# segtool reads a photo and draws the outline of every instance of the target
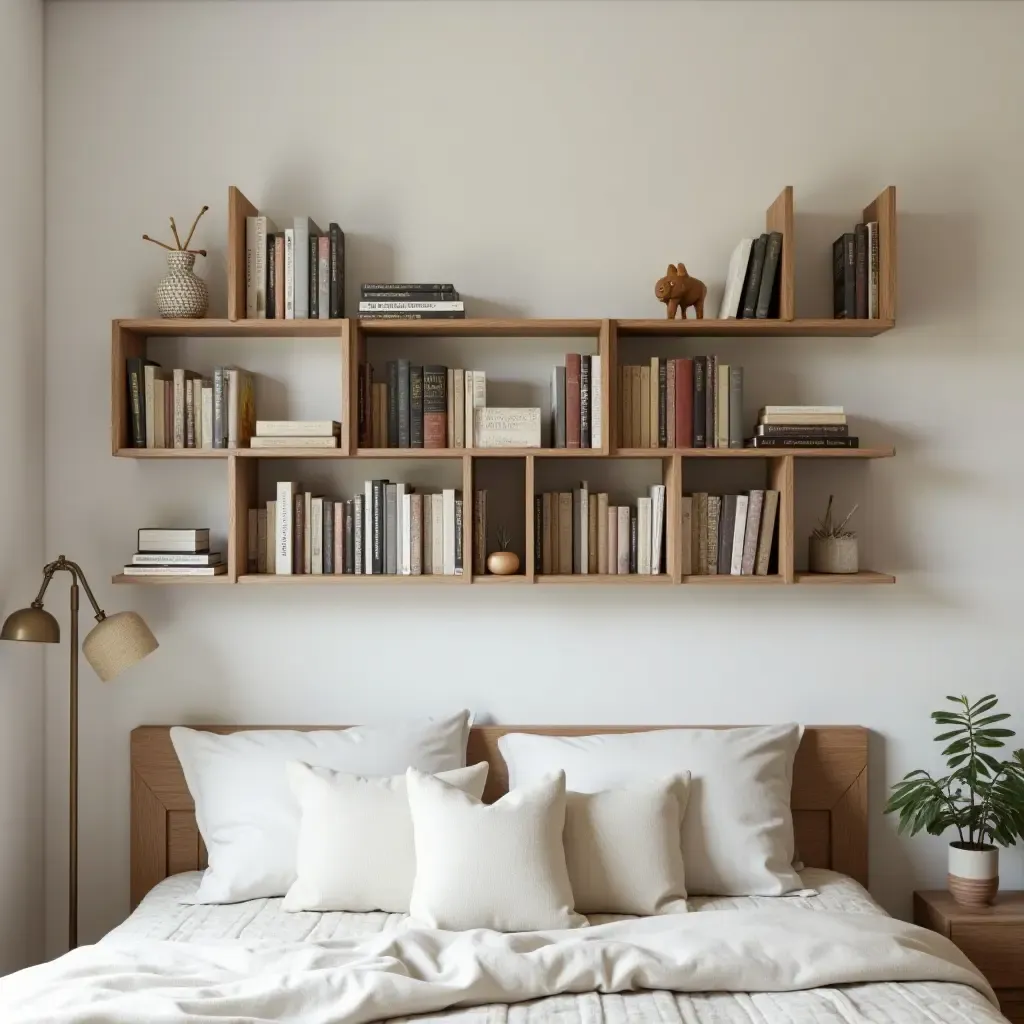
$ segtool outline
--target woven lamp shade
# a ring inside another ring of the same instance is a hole
[[[84,639],[83,652],[87,660],[101,680],[109,681],[157,649],[158,642],[141,616],[134,612],[127,611],[116,613],[100,621]]]

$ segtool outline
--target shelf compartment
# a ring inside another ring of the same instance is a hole
[[[111,582],[116,585],[228,585],[233,582],[228,573],[214,576],[193,576],[189,575],[173,576],[137,576],[120,573],[111,576]]]
[[[465,575],[451,576],[441,575],[411,576],[397,575],[333,574],[329,575],[297,574],[282,575],[270,574],[244,574],[238,576],[238,584],[269,584],[292,585],[310,584],[319,585],[363,585],[367,586],[390,585],[465,585],[468,579]]]
[[[757,575],[747,575],[715,574],[713,575],[686,575],[682,577],[682,584],[687,585],[695,584],[702,585],[749,586],[784,585],[784,579],[780,574]]]
[[[850,574],[825,574],[802,571],[795,572],[795,583],[802,584],[827,585],[831,584],[844,585],[858,585],[893,584],[897,581],[894,575],[873,571],[864,570],[859,572]]]
[[[668,574],[663,573],[656,575],[634,574],[538,574],[535,579],[537,584],[556,585],[613,585],[617,584],[632,585],[644,585],[667,586],[672,584],[672,579]]]

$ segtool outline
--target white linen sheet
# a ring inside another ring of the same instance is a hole
[[[690,915],[621,921],[580,930],[512,936],[483,932],[453,933],[407,930],[400,915],[283,913],[278,899],[226,906],[185,906],[177,901],[195,891],[198,873],[168,879],[154,890],[132,916],[97,945],[0,981],[0,1017],[6,1024],[103,1022],[294,1021],[304,1024],[343,1021],[347,1024],[419,1014],[463,1024],[868,1024],[995,1024],[1002,1019],[986,998],[986,984],[946,940],[886,918],[858,884],[829,872],[805,871],[804,884],[821,892],[810,898],[743,898],[692,900]],[[463,1010],[458,1003],[484,1004]]]

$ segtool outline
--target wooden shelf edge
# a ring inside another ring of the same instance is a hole
[[[227,573],[214,576],[192,576],[188,575],[176,576],[131,576],[120,573],[111,576],[111,583],[119,585],[229,585],[233,582]]]
[[[238,577],[238,584],[255,585],[351,585],[360,586],[399,585],[466,585],[468,581],[465,575],[452,576],[448,575],[425,575],[416,576],[348,574],[327,575],[297,574],[278,575],[272,574],[243,574]]]
[[[357,320],[359,331],[367,336],[460,336],[495,337],[597,337],[603,321],[599,319],[588,318],[467,318],[462,319],[412,320]]]
[[[664,574],[652,575],[631,573],[632,574],[557,574],[549,575],[537,574],[536,579],[536,584],[553,585],[653,585],[664,586],[672,584],[671,576]]]
[[[891,446],[852,449],[832,448],[775,448],[765,449],[743,448],[703,448],[675,449],[659,448],[619,449],[611,453],[611,457],[626,458],[661,458],[678,455],[684,458],[723,459],[735,458],[748,459],[775,459],[791,456],[798,458],[825,458],[858,459],[890,458],[895,456],[895,448]]]
[[[803,571],[797,571],[795,575],[795,583],[800,584],[828,585],[832,584],[841,585],[856,585],[893,584],[897,581],[894,575],[873,571],[865,571],[849,574],[820,574]]]
[[[687,586],[695,584],[699,585],[726,586],[756,586],[785,585],[784,577],[778,574],[760,575],[739,575],[723,574],[695,575],[691,574],[682,576],[682,584]]]
[[[484,575],[474,575],[472,578],[472,585],[533,585],[533,580],[522,574],[506,575],[506,576],[486,574]]]
[[[825,318],[811,318],[787,320],[723,320],[706,318],[701,320],[633,319],[621,319],[616,321],[619,337],[658,336],[678,337],[685,336],[774,337],[874,337],[895,328],[895,319],[836,320]]]
[[[301,338],[325,338],[336,339],[341,336],[343,319],[313,319],[287,320],[279,319],[231,320],[224,318],[176,319],[150,318],[122,319],[114,322],[122,328],[144,337],[232,337],[241,339],[266,337]]]
[[[156,449],[134,448],[120,448],[113,454],[119,458],[142,459],[195,459],[226,458],[231,455],[238,454],[238,450],[218,449]]]

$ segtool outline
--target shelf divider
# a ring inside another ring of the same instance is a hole
[[[778,574],[787,585],[795,582],[794,556],[794,538],[795,528],[794,505],[795,475],[795,456],[787,455],[783,457],[769,462],[769,469],[771,488],[779,491],[778,516]]]
[[[535,532],[534,506],[535,502],[535,461],[533,456],[525,457],[524,480],[525,506],[524,556],[523,573],[529,583],[535,582],[536,571],[534,551],[536,541]]]

